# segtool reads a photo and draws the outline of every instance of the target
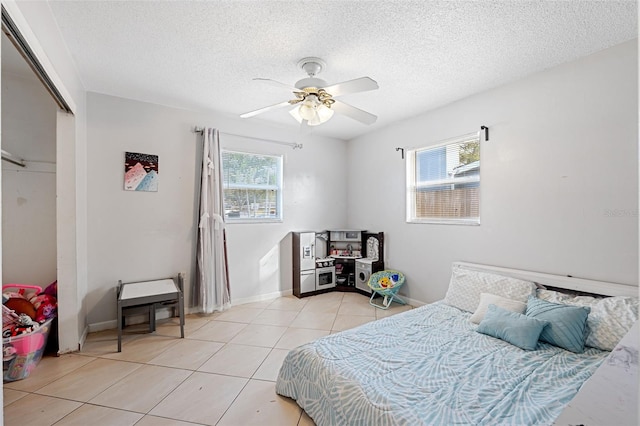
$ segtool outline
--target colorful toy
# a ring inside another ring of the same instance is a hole
[[[36,310],[34,318],[37,321],[41,323],[50,318],[54,317],[56,314],[57,301],[54,297],[48,294],[41,294],[33,297],[29,300],[33,305]]]
[[[393,286],[392,282],[391,281],[388,277],[384,276],[379,281],[379,286],[382,288],[388,288]]]
[[[372,294],[370,300],[370,304],[381,309],[388,309],[388,308],[393,300],[400,304],[406,304],[406,302],[396,295],[398,291],[405,281],[405,277],[401,272],[393,270],[384,270],[373,273],[369,278],[368,285],[372,290]],[[378,295],[383,296],[382,306],[373,302],[374,298]]]

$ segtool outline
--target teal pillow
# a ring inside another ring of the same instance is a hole
[[[527,305],[525,315],[530,317],[548,321],[550,324],[542,332],[540,336],[540,340],[565,349],[575,353],[583,353],[587,331],[587,320],[590,309],[589,307],[564,305],[550,302],[530,296]]]
[[[547,321],[525,316],[519,313],[509,311],[490,303],[483,319],[478,326],[476,331],[508,342],[525,350],[535,350],[540,334],[548,323]]]

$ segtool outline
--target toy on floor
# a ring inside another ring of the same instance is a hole
[[[399,297],[397,293],[405,281],[405,277],[401,272],[393,270],[384,270],[373,273],[370,277],[368,284],[372,291],[370,302],[371,305],[381,309],[387,309],[393,301],[402,304],[406,304],[406,302]],[[376,304],[373,300],[378,295],[383,296],[382,305]]]

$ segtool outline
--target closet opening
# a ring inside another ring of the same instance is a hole
[[[57,316],[49,336],[46,353],[54,354],[78,349],[80,330],[79,302],[77,287],[75,149],[75,105],[39,44],[28,28],[21,32],[25,24],[19,9],[9,4],[1,6],[2,28],[0,52],[0,79],[1,83],[0,102],[0,146],[2,150],[1,173],[1,272],[3,284],[30,284],[45,288],[57,281]]]

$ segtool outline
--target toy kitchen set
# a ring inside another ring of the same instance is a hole
[[[384,232],[374,233],[358,230],[341,230],[315,231],[302,232],[292,232],[293,260],[293,294],[299,298],[333,290],[344,291],[355,291],[370,295],[371,291],[367,284],[371,274],[384,269]]]

